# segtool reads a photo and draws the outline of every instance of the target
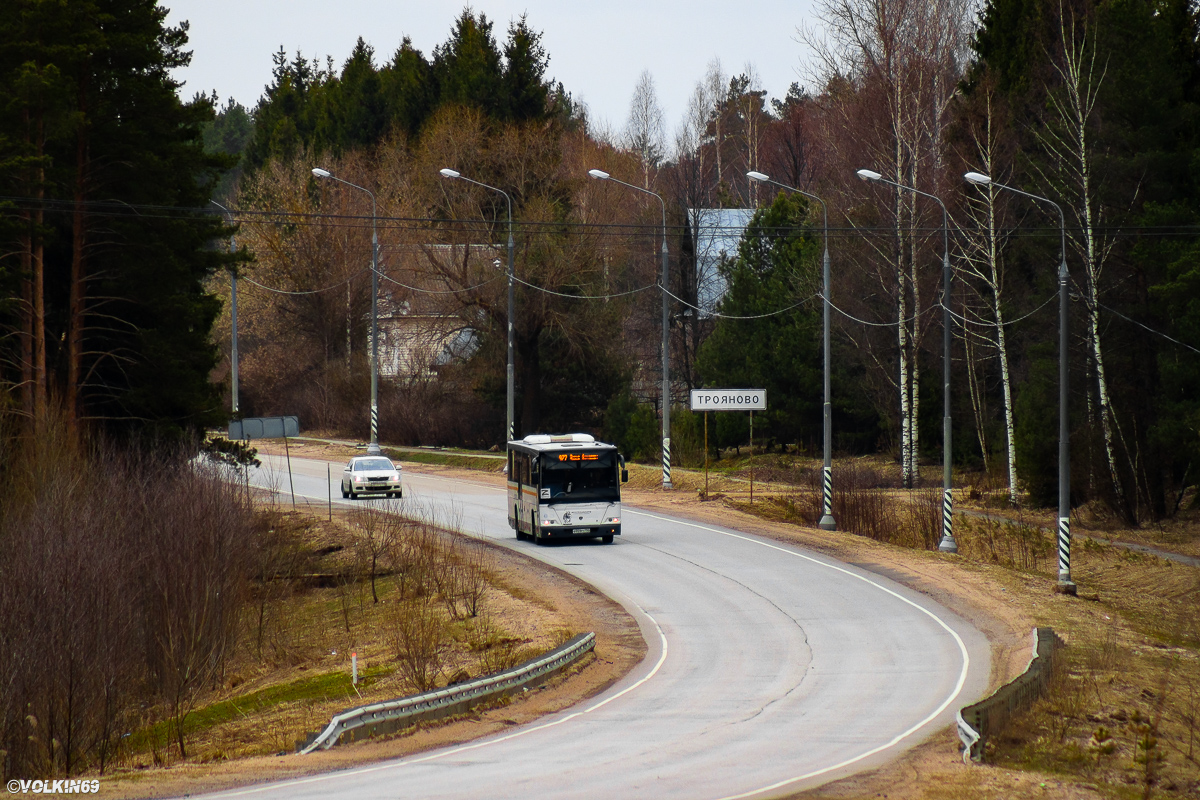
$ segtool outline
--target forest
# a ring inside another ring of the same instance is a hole
[[[512,19],[505,30],[469,7],[449,23],[448,39],[426,56],[404,38],[386,59],[362,41],[342,65],[276,52],[272,80],[253,107],[203,94],[185,100],[170,71],[189,60],[187,24],[172,29],[154,0],[11,1],[0,16],[0,775],[70,774],[106,769],[130,728],[160,727],[186,757],[185,720],[246,640],[245,615],[274,571],[272,538],[244,491],[195,459],[202,437],[234,417],[297,414],[305,430],[365,439],[374,351],[378,348],[380,439],[392,445],[504,446],[509,326],[514,350],[515,433],[590,431],[618,444],[630,458],[657,463],[665,408],[676,462],[697,463],[700,420],[686,408],[691,388],[766,388],[770,405],[755,419],[756,445],[815,457],[822,448],[823,314],[829,304],[833,450],[843,464],[861,453],[893,460],[906,486],[930,486],[944,443],[942,397],[948,385],[954,466],[993,476],[1014,506],[1052,506],[1058,484],[1059,363],[1068,364],[1071,503],[1104,506],[1130,526],[1160,523],[1195,505],[1200,439],[1200,20],[1192,0],[819,0],[819,26],[797,32],[812,56],[805,81],[770,99],[751,64],[732,74],[715,58],[697,79],[683,118],[669,131],[649,72],[637,83],[621,130],[597,123],[558,81],[534,19]],[[709,442],[715,451],[747,445],[747,419],[723,413]],[[1066,274],[1068,348],[1059,353],[1059,274]],[[223,468],[246,467],[254,454],[234,447]],[[828,296],[821,277],[826,252],[832,269]]]
[[[61,405],[72,428],[179,437],[239,415],[298,414],[306,428],[363,436],[368,426],[372,301],[377,302],[380,434],[389,443],[495,447],[505,438],[508,237],[511,232],[516,432],[583,429],[617,440],[632,457],[658,459],[657,417],[671,403],[674,438],[683,443],[697,423],[685,409],[690,388],[766,387],[772,400],[757,428],[767,446],[815,453],[821,446],[822,310],[830,302],[833,442],[838,454],[888,453],[911,486],[942,453],[942,381],[951,383],[953,461],[997,475],[1015,503],[1052,503],[1057,473],[1058,265],[1067,267],[1073,503],[1101,500],[1133,524],[1172,516],[1190,500],[1200,453],[1196,214],[1197,6],[1184,0],[821,1],[815,27],[797,32],[811,54],[805,81],[770,99],[751,64],[732,75],[714,58],[671,130],[647,72],[634,89],[623,129],[595,123],[553,74],[534,19],[511,19],[505,29],[470,7],[450,22],[448,39],[425,55],[405,37],[388,57],[361,41],[342,65],[277,51],[272,79],[253,108],[209,95],[181,100],[167,70],[186,59],[186,28],[165,29],[155,4],[94,3],[115,21],[97,26],[74,8],[26,2],[3,23],[2,252],[4,409],[20,428]],[[744,420],[722,416],[712,446],[744,444]],[[233,398],[232,278],[238,279],[239,394]],[[662,319],[667,318],[670,397],[662,397]],[[943,316],[951,320],[950,376],[943,376]],[[826,249],[833,269],[830,298],[824,298],[819,269]],[[948,255],[953,276],[946,315],[941,262]],[[967,171],[991,176],[986,187],[964,181]],[[745,227],[718,212],[744,210]],[[858,181],[864,168],[885,180]]]

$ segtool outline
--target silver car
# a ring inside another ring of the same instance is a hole
[[[343,471],[341,482],[341,490],[343,498],[357,498],[359,494],[377,494],[395,497],[402,497],[401,474],[401,467],[395,465],[387,458],[380,456],[361,456],[351,458]]]

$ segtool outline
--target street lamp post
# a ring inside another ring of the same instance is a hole
[[[372,277],[371,332],[371,388],[370,411],[370,442],[367,449],[367,454],[380,455],[378,432],[378,260],[378,242],[376,228],[376,197],[370,190],[339,178],[322,168],[312,168],[312,174],[317,177],[331,179],[365,192],[372,198]]]
[[[672,489],[670,443],[670,407],[671,403],[669,369],[669,342],[668,265],[668,255],[665,204],[661,196],[654,192],[619,180],[598,169],[591,169],[588,174],[593,178],[612,181],[628,188],[656,197],[662,208],[661,282],[662,298],[662,341],[661,346],[662,382],[662,484],[664,489]]]
[[[754,171],[746,172],[747,177],[754,181],[769,183],[812,199],[821,204],[823,213],[823,294],[824,298],[823,321],[823,359],[824,363],[823,378],[824,387],[823,418],[823,515],[819,523],[820,528],[829,531],[836,531],[836,523],[833,515],[831,451],[830,312],[831,299],[830,262],[828,246],[828,225],[827,206],[821,198],[811,193],[792,187],[771,179],[764,173]]]
[[[1068,395],[1069,381],[1068,356],[1068,287],[1069,275],[1066,260],[1065,231],[1065,217],[1061,206],[1050,199],[995,182],[987,175],[976,172],[967,172],[963,179],[974,185],[1007,190],[1053,206],[1057,211],[1060,218],[1060,236],[1061,258],[1058,272],[1059,292],[1059,492],[1057,537],[1059,561],[1058,589],[1067,594],[1075,594],[1078,589],[1071,578],[1070,563],[1070,484],[1069,413]]]
[[[514,310],[515,306],[514,289],[514,241],[512,231],[512,204],[510,196],[501,189],[466,177],[454,170],[447,168],[439,170],[444,178],[462,180],[502,194],[506,199],[508,214],[507,270],[508,285],[507,358],[507,406],[506,434],[509,441],[515,439],[515,387],[514,344]]]
[[[943,534],[938,549],[943,552],[957,553],[958,549],[953,535],[952,500],[952,489],[951,485],[952,469],[951,386],[951,299],[952,277],[948,247],[948,213],[944,204],[937,196],[922,191],[884,178],[877,172],[865,169],[857,170],[857,175],[864,181],[884,183],[935,200],[943,210],[943,241],[944,245],[943,264],[943,343],[944,359],[943,380],[944,410],[943,473]]]
[[[232,415],[236,418],[239,412],[238,344],[237,311],[237,277],[236,268],[230,269],[231,289],[231,408]],[[225,206],[211,199],[209,202],[221,209],[225,214],[227,224],[232,224],[229,211]],[[236,248],[234,236],[229,239],[229,251],[232,255]]]

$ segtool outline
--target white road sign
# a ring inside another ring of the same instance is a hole
[[[692,390],[690,396],[690,406],[692,411],[741,411],[766,410],[766,391],[762,389],[704,389],[702,390]]]

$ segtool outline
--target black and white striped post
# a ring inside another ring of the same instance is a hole
[[[372,198],[372,283],[371,306],[371,387],[370,410],[370,442],[367,448],[367,454],[377,455],[381,453],[378,434],[379,415],[378,410],[378,351],[379,347],[378,324],[378,258],[379,248],[376,227],[376,197],[371,190],[332,175],[329,171],[319,167],[310,170],[316,178],[330,179],[365,192]]]
[[[1069,439],[1070,431],[1069,418],[1068,307],[1069,299],[1068,288],[1069,274],[1066,261],[1065,236],[1065,216],[1060,205],[1047,198],[994,182],[989,176],[976,172],[967,172],[963,179],[974,185],[1007,190],[1053,206],[1058,212],[1060,219],[1060,236],[1061,258],[1058,271],[1059,293],[1059,491],[1057,522],[1058,576],[1057,591],[1073,595],[1077,593],[1077,587],[1071,578],[1070,561],[1070,456]]]
[[[836,522],[833,515],[831,445],[830,316],[831,292],[830,261],[828,243],[828,223],[827,206],[819,196],[776,181],[762,172],[750,171],[745,174],[750,180],[772,184],[814,200],[821,204],[823,215],[823,376],[824,399],[823,404],[823,460],[822,481],[823,491],[822,516],[817,527],[829,531],[836,531]]]
[[[598,169],[593,169],[588,171],[591,177],[601,180],[608,180],[634,190],[657,197],[662,209],[661,278],[660,288],[662,295],[662,331],[661,354],[662,376],[662,482],[663,488],[668,490],[673,488],[671,477],[670,426],[671,401],[669,359],[669,335],[668,254],[665,203],[660,195],[647,189],[614,178],[608,173]]]
[[[944,353],[943,386],[944,401],[943,436],[943,533],[938,549],[943,552],[958,553],[958,547],[953,535],[952,454],[951,395],[951,298],[952,276],[948,250],[948,212],[940,198],[912,187],[883,178],[878,172],[862,169],[856,173],[864,181],[884,183],[935,200],[943,210],[943,292],[942,296],[943,316],[943,347]]]
[[[444,168],[438,172],[444,177],[450,179],[458,179],[497,192],[505,197],[507,206],[508,237],[507,246],[507,277],[508,281],[507,294],[508,307],[507,313],[506,416],[506,442],[515,439],[515,367],[514,340],[515,334],[514,321],[515,317],[514,272],[514,242],[512,230],[512,201],[510,195],[501,189],[464,176],[454,169]]]

